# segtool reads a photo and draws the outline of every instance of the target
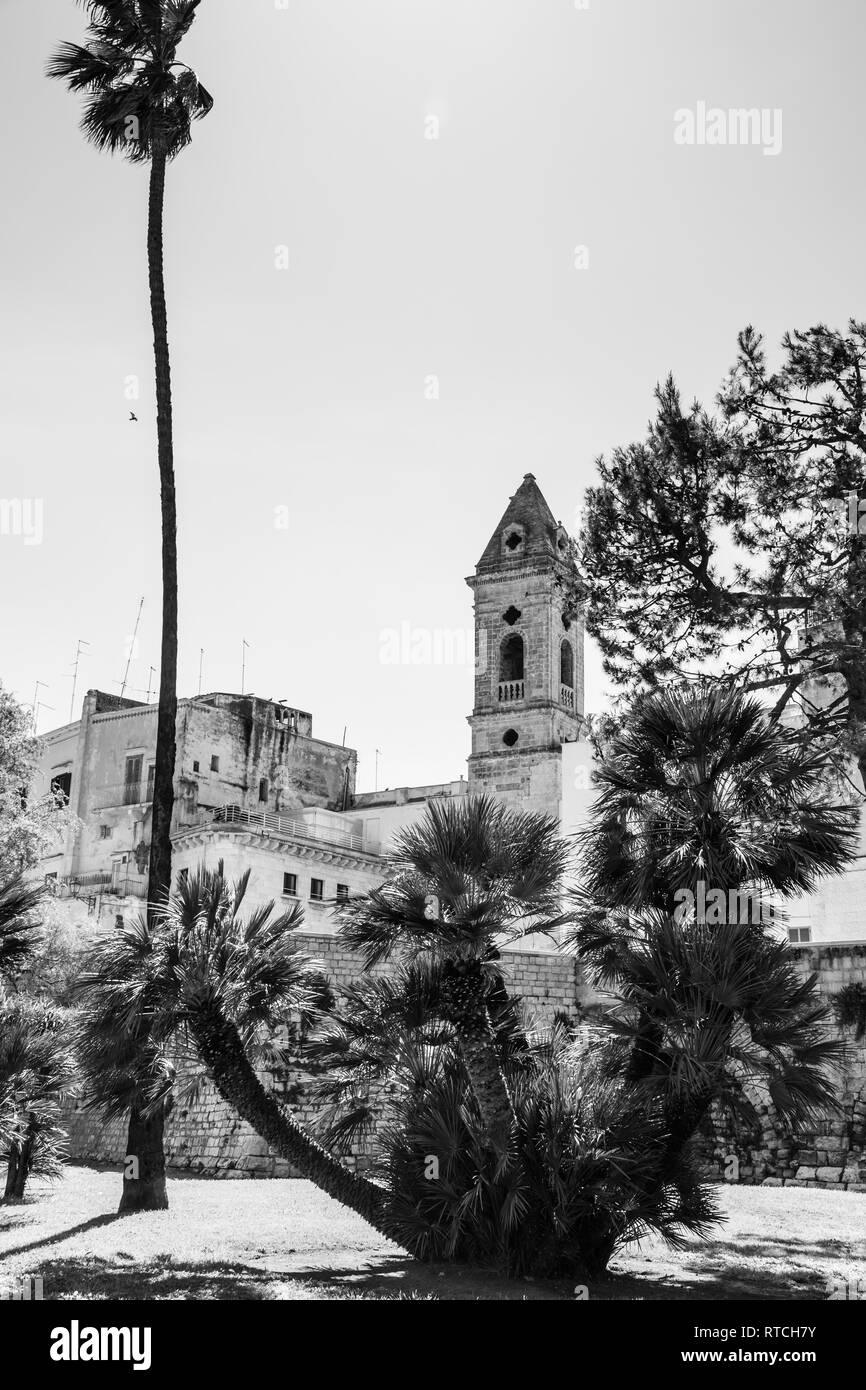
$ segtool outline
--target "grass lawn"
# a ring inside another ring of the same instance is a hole
[[[505,1281],[483,1270],[419,1265],[309,1183],[295,1180],[215,1181],[192,1176],[169,1179],[170,1212],[116,1218],[120,1172],[72,1166],[57,1185],[36,1184],[24,1205],[0,1208],[0,1286],[42,1275],[45,1299],[397,1299],[401,1298],[553,1300],[574,1299],[574,1285],[541,1281]],[[814,1189],[728,1187],[721,1193],[729,1218],[713,1238],[677,1254],[655,1239],[615,1260],[612,1281],[591,1286],[592,1299],[826,1299],[835,1279],[866,1279],[866,1195]]]

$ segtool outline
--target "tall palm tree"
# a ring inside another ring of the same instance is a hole
[[[89,20],[86,44],[63,43],[47,64],[47,76],[64,80],[72,91],[86,93],[81,128],[95,147],[150,166],[147,238],[147,257],[154,345],[158,458],[162,523],[162,632],[148,895],[151,913],[167,897],[171,886],[171,828],[176,741],[177,683],[177,541],[170,366],[163,264],[163,208],[167,164],[190,143],[192,121],[206,115],[214,102],[190,67],[177,58],[178,46],[192,25],[200,0],[86,0]],[[148,1169],[160,1167],[163,1119],[156,1113],[145,1123],[133,1099],[127,1149]],[[146,1185],[125,1177],[121,1211],[167,1205],[164,1182]]]
[[[785,942],[768,935],[761,917],[767,891],[783,900],[812,887],[821,877],[841,870],[856,854],[856,812],[829,800],[827,754],[773,723],[756,700],[716,688],[668,689],[641,699],[605,746],[596,775],[599,792],[587,830],[581,836],[583,879],[578,925],[569,938],[601,987],[612,992],[618,1002],[607,1018],[618,1038],[612,1049],[611,1069],[662,1102],[671,1153],[682,1151],[715,1099],[743,1102],[742,1083],[756,1077],[764,1083],[781,1119],[794,1125],[833,1101],[827,1069],[839,1061],[839,1047],[821,1031],[827,1013],[816,993],[815,980],[800,981],[792,967]],[[727,909],[718,923],[700,911],[700,902],[719,889]]]
[[[308,1015],[321,1005],[324,981],[320,969],[302,953],[293,934],[304,918],[299,904],[277,917],[272,917],[273,902],[240,917],[249,872],[234,884],[225,879],[221,863],[216,872],[203,870],[180,880],[155,930],[145,918],[122,929],[97,946],[92,970],[84,981],[79,1050],[89,1085],[89,1103],[109,1115],[126,1108],[130,1084],[128,1063],[135,1046],[142,1014],[147,1016],[152,1065],[149,1085],[141,1088],[144,1115],[164,1109],[176,1084],[173,1058],[188,1056],[191,1046],[222,1097],[282,1156],[307,1178],[387,1235],[382,1190],[346,1168],[285,1111],[259,1081],[255,1067],[284,1056],[272,1038],[292,1015]],[[132,1084],[141,1087],[137,1071]]]
[[[487,796],[459,802],[431,801],[423,820],[398,835],[385,884],[362,898],[349,900],[338,912],[341,935],[350,948],[360,952],[369,967],[396,954],[402,962],[428,962],[435,970],[437,1006],[441,1017],[453,1026],[470,1082],[486,1126],[489,1143],[500,1155],[506,1152],[514,1132],[514,1109],[496,1050],[489,1008],[491,991],[501,990],[500,949],[534,932],[548,932],[562,923],[563,877],[569,864],[569,849],[551,817],[512,811]]]

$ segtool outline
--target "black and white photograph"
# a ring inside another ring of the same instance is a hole
[[[559,1332],[603,1340],[605,1373],[732,1363],[854,1368],[866,1283],[866,105],[863,0],[137,0],[0,0],[0,276],[0,1349],[8,1374],[13,1339],[39,1375],[227,1373],[220,1340],[279,1359],[315,1303],[571,1303]],[[402,1375],[453,1348],[434,1308],[375,1328],[383,1368],[411,1316]],[[490,1347],[511,1356],[504,1324]]]

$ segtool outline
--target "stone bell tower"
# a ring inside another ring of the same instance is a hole
[[[531,472],[513,495],[468,584],[474,591],[476,651],[475,702],[469,721],[472,731],[472,750],[468,765],[470,794],[491,794],[515,808],[559,816],[561,787],[562,745],[579,739],[584,701],[584,626],[582,612],[574,609],[577,576],[564,528],[556,521]]]

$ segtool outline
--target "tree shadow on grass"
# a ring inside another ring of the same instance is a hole
[[[93,1217],[75,1226],[65,1229],[46,1233],[39,1239],[3,1250],[0,1254],[0,1264],[14,1256],[24,1254],[43,1247],[55,1244],[77,1234],[110,1224],[122,1218],[122,1214],[115,1212]]]
[[[581,1289],[570,1280],[507,1280],[490,1271],[455,1265],[428,1265],[406,1258],[385,1257],[366,1267],[281,1267],[277,1258],[265,1264],[223,1261],[189,1262],[165,1256],[126,1266],[113,1259],[84,1256],[47,1261],[40,1267],[46,1300],[83,1299],[112,1302],[125,1300],[260,1301],[288,1300],[347,1301],[439,1300],[444,1301],[575,1301]],[[818,1273],[804,1275],[802,1282],[782,1281],[776,1273],[727,1262],[700,1275],[614,1273],[610,1280],[589,1284],[589,1301],[779,1301],[827,1299],[827,1281]]]

